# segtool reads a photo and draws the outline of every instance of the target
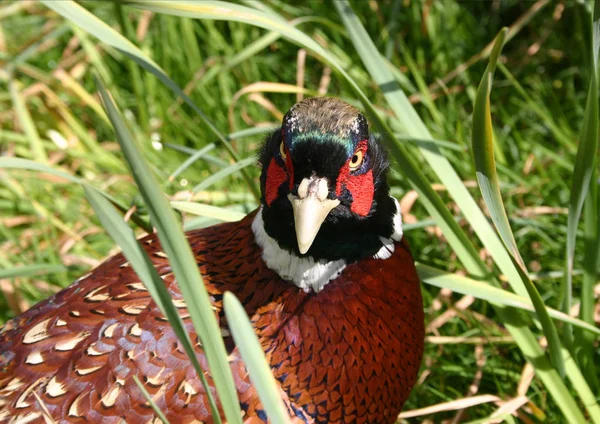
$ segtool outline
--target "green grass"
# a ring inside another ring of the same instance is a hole
[[[352,12],[314,2],[294,6],[275,0],[260,6],[266,20],[262,28],[236,21],[234,16],[192,19],[107,3],[81,1],[84,7],[134,44],[163,71],[162,82],[121,51],[79,28],[39,3],[0,3],[0,151],[5,169],[0,169],[0,266],[0,320],[5,320],[71,282],[117,249],[97,218],[80,185],[47,172],[9,168],[6,161],[16,157],[47,165],[107,193],[122,212],[133,209],[131,225],[138,235],[152,211],[129,176],[113,129],[102,108],[93,75],[101,76],[163,190],[175,201],[187,228],[213,224],[218,210],[181,203],[190,200],[228,209],[231,220],[255,207],[257,168],[237,160],[254,156],[263,136],[246,128],[277,126],[278,117],[296,102],[298,91],[338,96],[368,111],[375,126],[400,135],[387,140],[394,158],[392,192],[400,200],[408,201],[414,188],[420,195],[408,213],[416,225],[405,233],[418,263],[455,273],[528,296],[522,279],[492,227],[478,210],[487,211],[478,187],[471,143],[475,100],[491,49],[486,49],[504,25],[510,28],[494,78],[490,106],[494,156],[500,191],[517,253],[547,308],[559,309],[583,302],[581,319],[593,325],[598,277],[597,173],[592,172],[590,195],[586,197],[584,172],[575,167],[579,140],[596,141],[587,135],[583,125],[593,60],[590,15],[585,6],[572,2],[487,2],[351,1]],[[600,394],[596,363],[600,352],[597,335],[574,328],[576,344],[570,345],[570,327],[553,319],[560,341],[578,362],[566,361],[567,379],[533,359],[539,370],[523,394],[517,392],[527,360],[539,350],[534,341],[544,333],[532,316],[465,296],[461,292],[484,296],[467,279],[464,292],[451,275],[437,286],[424,284],[426,323],[430,325],[421,381],[405,406],[406,411],[487,393],[507,401],[524,394],[529,400],[517,411],[522,422],[572,422],[580,409],[587,420],[596,420],[586,388]],[[489,417],[500,405],[487,401],[460,412],[460,423]],[[572,291],[565,279],[567,240],[574,240]],[[568,208],[586,199],[580,224],[577,219],[568,226]],[[299,45],[308,49],[301,86],[297,86]],[[457,411],[427,415],[434,423],[457,416]],[[285,39],[264,28],[283,24]],[[473,64],[459,72],[452,72],[463,63]],[[593,159],[595,147],[582,156]],[[188,98],[176,95],[179,86]],[[585,169],[597,169],[592,160]],[[182,166],[197,151],[194,161]]]

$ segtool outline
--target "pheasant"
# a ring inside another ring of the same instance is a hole
[[[297,103],[285,115],[281,126],[268,137],[259,156],[261,167],[261,206],[241,220],[186,233],[222,327],[245,423],[267,422],[266,414],[228,331],[222,309],[223,292],[231,291],[240,299],[251,320],[294,423],[394,423],[417,378],[424,344],[424,320],[420,284],[408,245],[403,237],[399,203],[390,195],[386,175],[389,166],[385,150],[369,132],[367,119],[353,106],[332,98],[310,98]],[[0,422],[43,422],[48,413],[56,422],[153,423],[153,412],[132,377],[137,376],[171,423],[213,422],[205,391],[172,329],[122,254],[118,254],[58,293],[8,322],[0,331]],[[195,334],[183,299],[157,237],[153,233],[139,240],[167,287],[194,341]],[[207,362],[199,341],[194,348],[205,370]]]

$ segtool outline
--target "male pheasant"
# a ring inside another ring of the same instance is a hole
[[[333,98],[310,98],[295,104],[283,119],[282,127],[269,136],[260,154],[262,206],[240,221],[189,232],[188,238],[223,330],[245,423],[265,422],[267,417],[228,332],[222,311],[222,294],[229,289],[242,301],[270,364],[291,417],[298,423],[393,423],[416,380],[424,344],[424,324],[420,284],[409,249],[402,237],[402,224],[398,202],[390,196],[386,175],[388,164],[383,147],[369,134],[367,120],[356,108]],[[205,393],[177,337],[124,257],[119,253],[60,292],[7,323],[0,331],[0,422],[44,422],[47,413],[57,422],[132,423],[153,422],[153,412],[132,378],[137,375],[171,423],[213,422]],[[139,240],[165,282],[191,333],[193,329],[179,289],[154,233]],[[208,366],[199,342],[195,348],[203,367]]]

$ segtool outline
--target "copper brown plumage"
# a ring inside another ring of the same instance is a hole
[[[262,209],[235,223],[229,223],[191,232],[187,235],[218,317],[230,356],[230,362],[246,422],[264,422],[266,415],[228,332],[221,301],[224,291],[231,291],[240,299],[251,320],[278,383],[289,413],[299,422],[363,423],[394,422],[416,379],[423,348],[423,313],[419,281],[405,240],[394,242],[389,258],[381,259],[370,254],[357,261],[349,261],[338,276],[327,282],[322,289],[308,290],[284,280],[265,263],[265,251],[252,227]],[[70,422],[150,422],[154,413],[131,377],[138,376],[170,422],[212,422],[204,390],[175,334],[124,257],[118,254],[69,287],[6,324],[0,332],[0,422],[23,419],[43,423],[42,404],[54,419]],[[187,316],[184,302],[156,235],[149,235],[140,241],[156,267],[190,331],[202,366],[207,367],[202,347]],[[332,181],[330,189],[334,192],[337,185]],[[298,182],[291,193],[298,193]]]

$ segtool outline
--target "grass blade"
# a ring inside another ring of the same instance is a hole
[[[217,219],[226,222],[234,222],[242,219],[246,214],[237,211],[210,205],[193,202],[179,201],[174,201],[170,204],[176,209],[184,212],[188,212],[197,215]]]
[[[0,279],[14,278],[21,277],[28,277],[36,275],[43,275],[63,272],[67,269],[63,265],[47,264],[30,264],[32,265],[21,266],[8,269],[0,270]]]
[[[564,359],[566,370],[570,380],[577,391],[593,423],[600,423],[600,406],[597,400],[597,392],[592,391],[585,377],[574,358],[572,356],[570,351],[563,347],[562,352]]]
[[[518,250],[505,210],[500,191],[494,156],[494,140],[491,119],[490,96],[495,68],[508,30],[504,28],[497,37],[490,59],[478,88],[474,107],[473,116],[472,149],[478,183],[492,220],[517,269],[531,299],[543,328],[544,333],[548,341],[548,348],[552,362],[561,375],[565,377],[565,368],[561,351],[561,345],[557,330],[549,316],[541,296],[527,275],[524,263]]]
[[[374,80],[379,86],[398,120],[409,136],[430,141],[432,136],[400,87],[395,81],[394,76],[384,62],[376,47],[348,2],[344,0],[334,3],[365,66]],[[419,150],[432,169],[444,183],[450,193],[462,210],[464,215],[511,284],[514,291],[525,297],[526,291],[519,280],[517,271],[513,266],[500,241],[477,204],[450,163],[436,146],[429,146]],[[449,242],[469,272],[475,275],[484,276],[488,274],[487,268],[480,260],[471,242],[460,227],[451,222],[447,212],[442,210],[445,206],[441,205],[437,194],[431,192],[428,182],[421,182],[421,172],[415,168],[415,178],[410,172],[406,174],[423,192],[427,198],[422,200],[433,203],[427,210],[436,218]],[[400,155],[407,157],[402,162],[412,161],[409,154],[398,140],[392,140],[396,161]],[[436,215],[431,212],[432,207],[441,211],[444,221],[444,226]],[[404,172],[408,168],[403,163],[399,163]]]
[[[597,149],[598,129],[598,99],[596,78],[592,76],[591,80],[583,126],[580,145],[577,154],[576,165],[574,171],[572,188],[569,209],[568,226],[567,249],[567,285],[564,304],[566,308],[570,308],[572,276],[574,264],[574,256],[576,235],[578,222],[583,208],[583,204],[590,181],[595,163],[595,157]]]
[[[522,297],[516,294],[464,276],[447,272],[428,266],[421,264],[417,264],[417,270],[420,278],[424,283],[432,285],[436,287],[449,289],[454,292],[466,295],[470,295],[476,298],[488,301],[493,304],[519,309],[531,313],[537,313],[531,300],[527,297]],[[594,325],[573,317],[560,311],[551,308],[547,308],[550,317],[563,322],[571,324],[581,329],[593,339],[600,336],[600,328]]]
[[[269,417],[271,422],[285,424],[291,422],[281,397],[281,391],[276,382],[261,346],[257,338],[251,325],[245,310],[237,298],[230,292],[224,293],[224,306],[230,330],[242,357],[247,366],[250,377],[260,397],[262,404],[266,411]]]
[[[473,114],[472,149],[478,182],[492,221],[496,227],[499,234],[509,252],[518,262],[523,269],[524,264],[516,244],[505,210],[499,187],[494,154],[494,142],[491,118],[490,97],[495,68],[508,30],[504,28],[498,35],[490,59],[482,78],[476,96]]]
[[[153,400],[151,396],[137,377],[134,374],[133,379],[134,381],[146,399],[158,418],[165,424],[169,424],[169,422],[160,409]]]
[[[169,178],[171,180],[175,178],[199,159],[204,158],[208,160],[209,156],[207,154],[217,146],[213,143],[208,144],[200,149],[196,150],[191,149],[184,146],[170,144],[165,142],[164,146],[168,147],[190,154],[190,157],[183,162],[171,175]],[[257,127],[255,128],[250,128],[228,134],[225,137],[228,142],[232,140],[239,140],[243,138],[251,137],[257,135],[262,135],[267,134],[273,131],[273,128]],[[228,162],[224,162],[224,166],[228,166]],[[445,143],[442,141],[438,141],[438,143]],[[275,123],[272,127],[276,127]]]
[[[600,245],[600,239],[598,213],[599,209],[598,196],[598,184],[592,183],[589,188],[585,202],[585,210],[584,214],[585,230],[584,272],[580,297],[581,301],[580,318],[591,325],[595,325],[594,315],[595,307],[594,288],[598,281],[598,272]],[[600,390],[600,383],[594,358],[594,338],[580,331],[575,331],[575,354],[590,383],[596,390]],[[592,182],[597,180],[595,169],[592,175]]]
[[[591,20],[592,38],[590,60],[592,67],[590,71],[590,81],[579,145],[575,161],[570,197],[567,227],[566,260],[566,271],[562,306],[564,311],[569,312],[572,302],[572,277],[574,265],[575,247],[577,229],[589,185],[594,171],[598,149],[599,111],[598,86],[598,58],[600,39],[600,5],[595,2],[591,2],[593,9],[592,22]],[[570,327],[566,327],[565,332],[569,340],[572,336]],[[582,293],[582,297],[593,296],[593,292]]]
[[[8,85],[13,104],[14,110],[23,130],[28,137],[31,147],[31,153],[33,158],[39,162],[46,163],[48,159],[45,149],[34,124],[31,116],[28,110],[24,99],[18,87],[17,82],[13,79],[12,75],[9,75]]]
[[[172,209],[159,187],[141,153],[135,144],[115,105],[99,80],[98,86],[104,106],[116,132],[119,143],[152,218],[153,223],[156,227],[162,246],[166,253],[187,305],[192,320],[204,347],[210,369],[227,421],[233,423],[241,423],[239,403],[224,344],[207,292],[192,252]]]
[[[211,151],[215,148],[215,143],[210,143],[194,153],[188,158],[169,176],[169,180],[173,180],[180,174],[183,172],[190,166],[198,160],[202,158],[205,154]]]
[[[213,174],[194,187],[191,192],[195,193],[204,190],[220,180],[249,166],[255,164],[257,160],[256,157],[253,156],[248,158],[243,159]]]

